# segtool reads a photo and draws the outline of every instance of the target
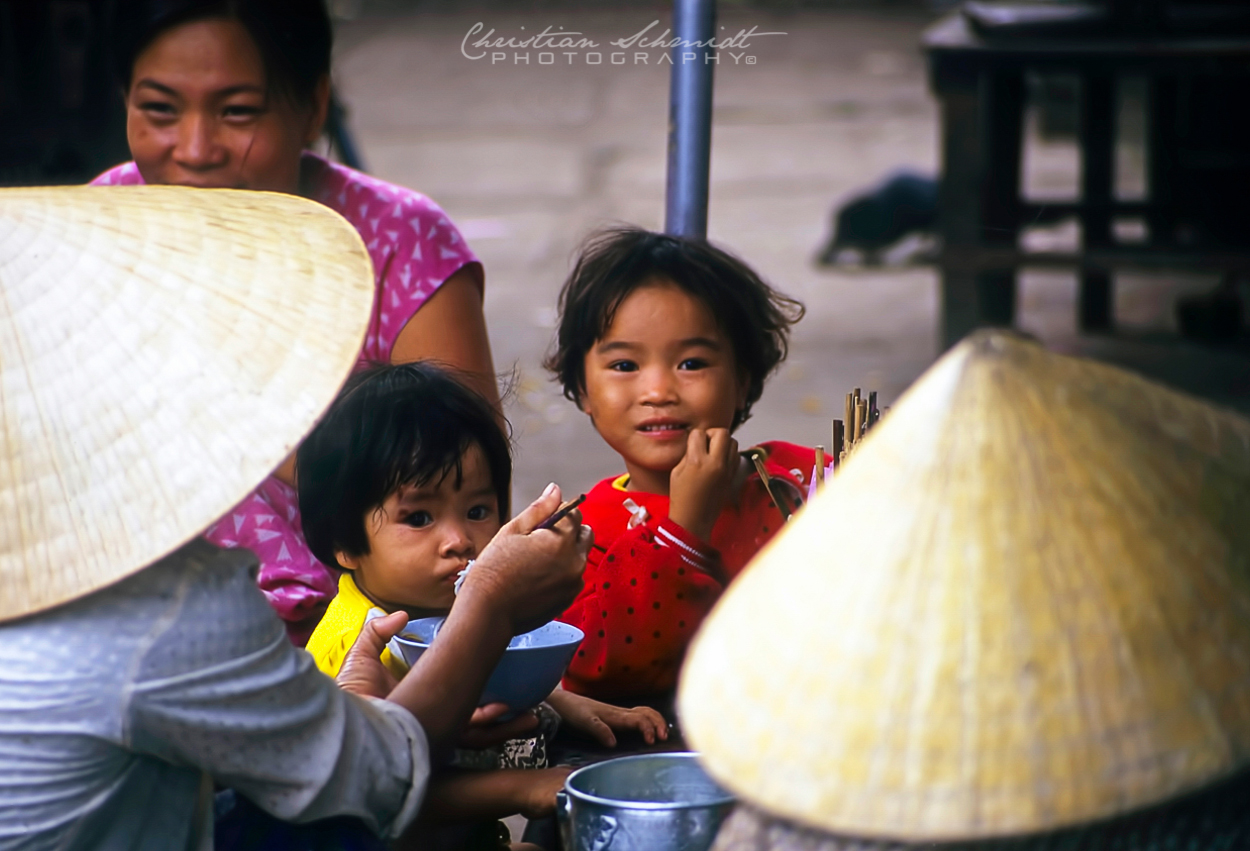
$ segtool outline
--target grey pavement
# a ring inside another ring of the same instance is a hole
[[[505,57],[470,59],[461,54],[462,40],[475,23],[517,40],[547,28],[578,32],[604,46],[658,21],[654,34],[668,26],[667,7],[512,10],[508,7],[455,12],[409,11],[392,2],[389,13],[364,14],[339,26],[335,76],[370,172],[433,196],[451,214],[486,265],[486,313],[497,367],[512,374],[514,391],[505,407],[517,440],[515,498],[525,501],[553,479],[574,493],[623,468],[572,404],[563,398],[539,365],[552,337],[557,293],[579,242],[592,229],[613,221],[662,226],[669,66],[657,64],[663,51],[628,49],[615,65],[606,46],[598,65],[585,49],[540,58],[538,49],[501,50]],[[829,271],[813,263],[835,203],[901,166],[933,173],[938,161],[937,107],[927,91],[918,34],[934,18],[925,8],[893,5],[784,13],[722,4],[723,33],[775,31],[722,58],[716,71],[709,237],[736,252],[781,290],[806,302],[809,314],[794,332],[792,353],[737,436],[743,444],[777,438],[813,445],[829,442],[830,424],[852,386],[878,390],[888,405],[937,357],[938,278],[923,265]],[[1074,324],[1075,279],[1068,273],[1040,272],[1023,276],[1018,324],[1060,349],[1094,354],[1153,372],[1179,385],[1235,404],[1249,393],[1250,361],[1241,349],[1212,352],[1177,342],[1172,316],[1175,295],[1211,286],[1211,279],[1173,273],[1124,278],[1117,288],[1116,311],[1121,330],[1112,338],[1080,338]],[[1026,157],[1025,183],[1040,193],[1061,194],[1076,183],[1074,157],[1061,143],[1037,143]],[[1068,239],[1062,231],[1037,238]]]

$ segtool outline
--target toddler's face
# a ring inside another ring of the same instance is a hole
[[[387,611],[406,610],[412,617],[444,613],[453,603],[456,574],[480,553],[501,526],[496,496],[485,454],[474,444],[461,460],[463,474],[458,488],[454,471],[440,480],[420,487],[404,486],[388,498],[379,509],[364,518],[370,553],[360,556],[337,553],[340,565],[352,571],[357,586],[365,595]]]
[[[641,285],[622,302],[605,334],[585,356],[585,391],[579,402],[605,441],[624,458],[633,488],[667,494],[669,474],[684,457],[690,429],[731,428],[735,411],[745,404],[746,384],[737,371],[732,346],[705,305],[669,281],[659,280]]]

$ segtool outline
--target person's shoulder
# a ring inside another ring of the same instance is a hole
[[[626,493],[622,483],[627,480],[625,475],[610,476],[602,480],[587,492],[586,503],[595,503],[608,501],[619,502],[620,495]]]
[[[253,597],[255,575],[259,564],[255,554],[248,550],[219,548],[202,538],[197,538],[152,565],[150,575],[154,580],[159,577],[172,577],[186,585],[186,593],[193,594],[204,593],[215,595],[242,591]]]
[[[255,587],[250,570],[256,563],[255,555],[246,551],[223,551],[196,539],[122,580],[30,617],[5,622],[0,650],[0,666],[17,669],[33,658],[40,661],[42,674],[51,669],[79,685],[89,681],[101,700],[110,683],[120,685],[155,646],[163,647],[168,639],[191,648],[203,643],[205,631],[230,628],[212,620],[217,613],[216,603],[237,621],[252,623],[263,620],[281,629]],[[249,605],[247,588],[259,601],[258,607]],[[209,611],[194,608],[207,603]]]
[[[445,212],[429,197],[413,189],[388,182],[343,165],[306,152],[301,163],[310,197],[338,212],[358,227],[363,223],[372,225],[374,221],[382,222],[399,219],[406,224],[418,215],[446,216]]]
[[[310,654],[316,667],[324,674],[333,677],[339,673],[348,650],[359,636],[363,625],[352,627],[342,622],[334,621],[328,624],[323,617],[309,639],[304,649]]]
[[[305,154],[302,166],[309,197],[338,212],[358,231],[378,269],[390,268],[390,273],[385,278],[379,277],[380,287],[396,282],[418,306],[456,270],[478,261],[466,240],[444,210],[430,198],[414,190],[381,180],[310,154]],[[480,267],[475,274],[481,286]]]
[[[629,478],[627,474],[620,474],[603,479],[587,492],[586,499],[582,507],[584,515],[587,511],[597,512],[607,509],[616,510],[623,506],[626,512],[634,511],[633,506],[642,506],[652,509],[652,514],[656,510],[667,512],[668,498],[662,495],[639,491],[632,491],[627,489]]]
[[[231,660],[246,657],[278,641],[285,641],[285,631],[256,585],[257,559],[252,552],[242,549],[222,549],[202,539],[196,539],[143,572],[149,573],[152,592],[159,588],[176,599],[159,632],[152,635],[154,651],[144,660],[144,678],[159,678],[181,671],[202,669]]]
[[[607,524],[612,520],[613,510],[619,506],[621,501],[621,493],[613,487],[614,477],[610,477],[601,481],[587,492],[586,498],[580,508],[584,522],[594,528],[601,544],[604,535],[608,534]]]
[[[628,480],[627,474],[605,478],[588,492],[586,500],[581,507],[584,521],[595,530],[597,547],[606,547],[623,533],[648,521],[666,518],[668,513],[668,498],[662,495],[625,490]]]
[[[367,621],[370,604],[357,590],[348,573],[340,579],[339,592],[331,602],[305,647],[320,670],[330,676],[336,676],[348,649],[353,645]]]
[[[88,185],[97,186],[129,186],[144,185],[144,181],[135,163],[131,161],[114,167],[104,172],[92,180]]]

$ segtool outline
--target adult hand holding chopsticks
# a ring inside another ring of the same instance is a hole
[[[541,497],[504,525],[474,562],[474,567],[467,575],[457,604],[474,588],[500,603],[515,635],[534,629],[563,612],[582,589],[582,573],[593,538],[590,528],[582,525],[580,511],[573,510],[549,529],[542,525],[561,507],[561,490],[552,483]]]
[[[709,541],[712,529],[730,492],[741,462],[737,441],[731,435],[728,429],[720,428],[703,429],[691,428],[688,436],[686,453],[680,463],[673,469],[670,479],[670,519],[703,541]]]

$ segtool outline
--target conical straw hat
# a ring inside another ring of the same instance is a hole
[[[357,359],[374,295],[370,261],[356,231],[338,215],[314,202],[279,194],[163,187],[0,189],[0,553],[0,621],[51,607],[123,578],[179,547],[228,511],[286,457],[328,404]]]
[[[1172,797],[1230,774],[1250,760],[1250,422],[1112,367],[1055,355],[1009,334],[976,335],[947,354],[889,412],[829,485],[735,581],[698,633],[680,684],[679,705],[685,731],[715,777],[741,797],[771,813],[832,833],[918,842],[1025,834],[1108,817]]]

